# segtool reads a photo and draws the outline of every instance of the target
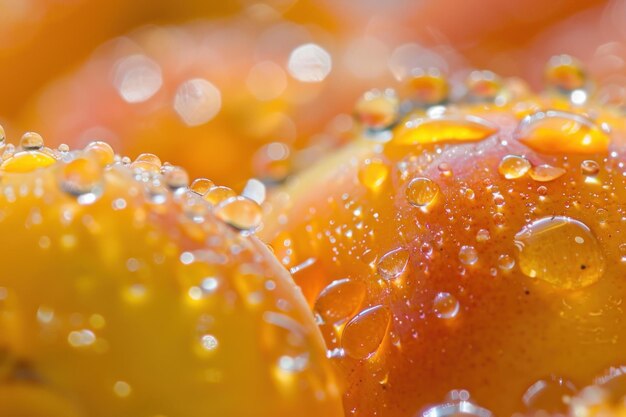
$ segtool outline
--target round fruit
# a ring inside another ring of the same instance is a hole
[[[0,276],[0,415],[15,416],[219,416],[341,415],[340,399],[332,367],[325,355],[324,343],[302,297],[288,275],[267,249],[252,233],[259,225],[261,208],[248,197],[222,193],[207,200],[217,187],[205,179],[197,179],[189,188],[187,173],[181,168],[161,162],[157,156],[145,153],[134,161],[115,155],[109,144],[94,141],[82,150],[70,150],[65,144],[55,149],[46,148],[40,135],[27,132],[18,147],[2,143],[3,153],[0,168],[0,241],[4,242],[0,257],[3,267]]]
[[[536,97],[517,80],[499,80],[489,75],[489,89],[472,77],[465,86],[465,98],[445,105],[415,106],[406,114],[395,114],[395,121],[385,130],[358,112],[363,130],[354,141],[276,191],[265,207],[265,227],[261,236],[271,243],[279,260],[290,269],[321,324],[332,357],[344,370],[349,385],[344,397],[345,411],[354,416],[431,416],[461,413],[480,416],[505,415],[542,409],[551,412],[566,412],[568,399],[610,366],[623,365],[626,342],[622,303],[626,296],[623,278],[626,271],[626,170],[626,124],[621,109],[598,105],[589,83],[574,82],[582,70],[573,64],[555,74],[548,68],[549,91]],[[379,107],[374,111],[389,112],[389,107]]]

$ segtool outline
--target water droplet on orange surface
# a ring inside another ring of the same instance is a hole
[[[428,178],[423,177],[419,177],[411,180],[407,186],[405,193],[407,199],[410,204],[417,207],[423,207],[433,203],[439,192],[439,186],[433,181]]]
[[[538,152],[553,154],[573,153],[582,154],[602,153],[607,151],[610,143],[610,138],[607,130],[598,126],[591,120],[581,115],[560,111],[537,112],[524,118],[515,131],[514,136],[520,141]]]
[[[105,166],[114,162],[115,156],[114,150],[112,148],[108,143],[101,141],[95,141],[90,143],[85,147],[85,151],[87,155],[88,155],[98,162],[101,166]]]
[[[491,237],[489,231],[485,229],[481,229],[477,232],[476,237],[476,241],[479,242],[483,242],[488,241]]]
[[[161,168],[162,164],[162,163],[159,157],[153,154],[147,153],[143,153],[138,156],[135,160],[135,162],[146,162],[154,165],[160,168]]]
[[[205,178],[199,178],[194,180],[190,186],[190,190],[199,195],[202,196],[206,195],[211,188],[214,187],[214,183],[210,180]]]
[[[364,310],[347,323],[342,335],[341,343],[346,354],[356,359],[365,359],[377,351],[385,337],[391,318],[391,314],[386,306],[378,305]]]
[[[385,182],[389,173],[389,168],[385,163],[379,160],[366,160],[364,164],[360,168],[358,172],[358,178],[361,183],[371,191],[377,191]]]
[[[377,90],[371,90],[367,92],[357,101],[354,112],[357,119],[365,127],[372,130],[380,130],[388,128],[395,123],[398,117],[399,109],[399,100],[394,90],[387,89],[383,91]]]
[[[494,101],[503,89],[503,84],[501,78],[491,71],[483,70],[478,71],[472,71],[466,79],[467,95],[469,100],[475,102],[487,102]]]
[[[483,140],[498,132],[498,128],[485,120],[474,116],[439,116],[430,118],[418,118],[407,121],[404,125],[400,126],[392,139],[392,143],[399,145],[434,144],[445,142],[474,142]]]
[[[515,261],[513,257],[507,254],[503,254],[499,256],[497,263],[499,268],[504,271],[510,271],[515,265]]]
[[[457,299],[451,294],[447,292],[439,292],[435,297],[433,301],[433,311],[435,315],[439,318],[444,319],[450,319],[456,317],[460,309],[460,305]]]
[[[26,132],[21,138],[20,143],[20,147],[24,150],[30,151],[35,150],[40,150],[44,145],[44,141],[41,135],[37,133],[33,132]]]
[[[256,202],[244,197],[232,197],[217,205],[214,210],[214,214],[220,219],[231,226],[241,231],[252,232],[260,227],[262,219],[262,209]]]
[[[545,78],[548,88],[553,89],[561,93],[568,94],[576,90],[584,90],[587,88],[588,80],[587,76],[581,64],[571,56],[567,55],[558,55],[552,57],[547,63],[545,71]]]
[[[522,156],[514,155],[505,155],[502,159],[499,165],[498,169],[501,175],[503,175],[507,179],[515,179],[523,177],[526,173],[530,170],[531,166],[530,162]]]
[[[380,258],[377,265],[377,271],[380,276],[385,279],[388,280],[394,279],[403,274],[407,266],[409,258],[409,251],[403,248],[399,248],[386,253]]]
[[[165,183],[170,189],[175,191],[184,188],[188,186],[189,182],[189,178],[187,172],[183,168],[179,167],[172,167],[164,172],[163,176]]]
[[[322,290],[317,298],[314,308],[315,312],[320,315],[325,322],[333,324],[339,324],[353,317],[358,311],[365,297],[366,287],[362,282],[347,278],[334,281]]]
[[[590,160],[586,160],[581,163],[581,168],[583,175],[588,176],[594,176],[598,174],[600,170],[600,166],[599,165],[596,161]]]
[[[90,204],[96,201],[102,191],[102,182],[103,176],[102,169],[97,162],[89,158],[78,158],[64,165],[61,169],[60,175],[61,181],[61,186],[64,191],[74,196],[76,196],[80,204]]]
[[[471,265],[475,264],[478,260],[478,252],[473,246],[465,245],[460,248],[459,253],[459,259],[462,264],[467,265]]]
[[[210,188],[208,192],[204,195],[204,199],[213,205],[216,205],[225,200],[232,197],[236,197],[236,194],[231,188],[223,186],[216,186],[211,188]]]
[[[529,176],[534,180],[540,182],[547,182],[552,181],[560,177],[565,174],[566,170],[562,168],[553,166],[546,164],[541,164],[543,165],[533,166],[529,172]]]
[[[414,106],[427,107],[445,103],[447,101],[449,92],[449,85],[446,78],[438,68],[430,68],[425,70],[421,68],[415,68],[411,72],[404,82],[404,90],[406,95]]]
[[[539,380],[529,387],[523,395],[522,400],[524,404],[529,411],[544,411],[550,413],[565,413],[568,407],[567,406],[569,398],[575,394],[577,390],[573,383],[563,378],[555,376]]]
[[[539,279],[559,288],[566,289],[575,289],[585,287],[594,283],[600,279],[605,270],[605,259],[604,254],[598,241],[589,228],[584,223],[565,216],[543,217],[532,222],[515,235],[515,244],[518,249],[518,261],[520,270],[529,277]]]

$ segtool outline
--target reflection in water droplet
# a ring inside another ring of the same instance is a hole
[[[116,64],[114,79],[114,85],[120,96],[128,103],[136,103],[145,102],[157,93],[163,84],[161,69],[156,62],[143,55],[132,55],[122,60]]]
[[[391,314],[386,306],[378,305],[362,311],[347,324],[343,332],[342,339],[342,346],[346,354],[356,359],[364,359],[376,352],[380,346],[387,333],[387,331],[391,318]]]
[[[222,202],[214,208],[214,212],[215,216],[231,226],[241,231],[249,232],[253,232],[260,227],[262,219],[262,209],[257,203],[247,198],[239,196],[240,197],[232,197]]]
[[[522,156],[514,155],[505,155],[502,159],[499,165],[498,169],[500,173],[507,179],[515,179],[523,177],[526,173],[530,170],[531,166],[530,162]]]
[[[347,278],[334,281],[321,291],[315,303],[314,309],[316,313],[320,315],[325,322],[333,324],[339,324],[351,318],[359,309],[365,297],[366,287],[362,282]]]
[[[519,268],[528,277],[540,279],[556,287],[564,289],[575,289],[585,287],[594,283],[603,275],[605,267],[605,261],[604,254],[598,241],[589,228],[584,223],[568,217],[560,216],[542,218],[531,223],[515,235],[515,244],[518,248]]]
[[[433,301],[433,311],[438,318],[445,319],[450,319],[456,317],[460,309],[460,305],[457,299],[451,294],[447,292],[439,292],[435,297]]]
[[[102,169],[95,160],[84,158],[78,158],[68,163],[62,167],[60,175],[61,177],[61,186],[64,191],[76,197],[79,204],[84,204],[86,205],[94,203],[102,193],[102,184],[103,174]]]
[[[403,248],[398,248],[387,253],[380,258],[377,265],[377,271],[380,276],[385,279],[388,280],[394,279],[400,276],[405,272],[409,258],[409,251]]]
[[[553,166],[546,164],[535,166],[530,169],[529,174],[532,179],[539,182],[548,182],[557,179],[565,174],[566,170],[562,168]]]
[[[205,178],[199,178],[194,180],[190,186],[190,190],[199,195],[202,196],[206,195],[208,192],[214,185],[213,181]]]
[[[318,45],[312,43],[308,43],[298,47],[291,52],[288,62],[288,70],[292,77],[300,81],[312,83],[322,81],[327,77],[331,70],[332,66],[332,60],[330,54],[324,49]]]
[[[20,145],[23,150],[38,150],[44,147],[44,141],[41,135],[35,132],[27,132],[22,135],[20,142]]]
[[[411,180],[406,189],[405,194],[409,203],[414,206],[419,207],[423,207],[432,203],[435,199],[439,192],[439,186],[433,181],[428,178],[423,177],[419,177]]]
[[[358,172],[358,178],[361,183],[371,191],[376,191],[381,188],[388,176],[389,172],[388,166],[383,162],[379,160],[366,160],[364,164],[360,168]]]
[[[357,120],[367,128],[373,130],[380,130],[388,128],[395,123],[398,117],[399,109],[399,101],[394,90],[387,89],[383,91],[377,90],[371,90],[365,93],[356,103],[354,112]]]
[[[467,94],[468,99],[473,102],[489,102],[494,101],[503,90],[503,84],[501,78],[491,71],[483,70],[479,71],[472,71],[466,80]]]
[[[581,115],[560,111],[537,112],[524,118],[514,133],[515,138],[538,152],[552,154],[575,153],[582,154],[607,152],[610,142],[610,138],[606,129],[599,127],[591,120]]]
[[[465,265],[471,265],[475,264],[478,260],[478,252],[473,246],[465,245],[460,248],[459,253],[459,260]]]
[[[174,108],[177,113],[185,124],[189,126],[198,126],[206,123],[215,117],[220,110],[222,104],[220,91],[211,83],[205,79],[198,78],[187,81],[180,85],[176,92],[174,100]]]

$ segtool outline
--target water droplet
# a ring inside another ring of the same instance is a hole
[[[497,262],[500,269],[504,271],[508,271],[512,269],[515,265],[515,261],[514,258],[507,254],[503,254],[501,255],[500,255]]]
[[[605,268],[605,258],[599,243],[591,231],[584,223],[568,217],[560,216],[542,218],[531,223],[515,235],[515,244],[519,250],[518,257],[520,270],[529,277],[540,279],[556,287],[564,289],[575,289],[585,287],[594,283],[602,276]]]
[[[105,166],[114,162],[115,156],[114,150],[112,148],[108,143],[101,141],[95,141],[88,144],[85,148],[85,153],[92,158],[97,161],[101,166]]]
[[[386,306],[378,305],[364,310],[348,322],[343,332],[341,343],[346,354],[356,359],[365,359],[376,352],[379,348],[387,333],[387,330],[391,320],[391,314]]]
[[[365,297],[366,289],[365,285],[361,282],[347,278],[334,281],[322,290],[317,298],[314,308],[315,312],[320,315],[325,322],[333,324],[340,324],[354,316],[358,312]]]
[[[113,82],[116,89],[123,100],[129,103],[138,103],[145,102],[157,93],[163,84],[161,69],[156,62],[143,55],[137,54],[124,58],[116,64],[115,73]]]
[[[424,177],[419,177],[411,180],[406,189],[405,194],[408,201],[412,205],[418,207],[423,207],[433,203],[439,192],[439,186],[433,181]]]
[[[161,169],[162,163],[159,157],[153,154],[147,153],[143,153],[138,156],[135,160],[135,162],[144,162],[149,163]]]
[[[428,107],[445,103],[448,99],[449,89],[449,85],[446,78],[438,68],[429,68],[425,70],[421,68],[414,68],[404,82],[404,87],[405,93],[413,105],[423,107]]]
[[[409,251],[403,248],[399,248],[386,253],[380,258],[377,265],[377,271],[380,276],[386,280],[391,280],[400,276],[405,272],[409,259]]]
[[[37,133],[33,132],[25,132],[21,138],[20,143],[21,149],[29,151],[36,150],[40,150],[44,145],[44,141],[41,135]]]
[[[555,376],[551,376],[548,378],[539,380],[529,387],[523,395],[522,400],[529,411],[544,411],[550,413],[565,414],[567,410],[567,399],[575,394],[578,391],[573,383],[563,378]]]
[[[608,220],[610,215],[609,211],[603,208],[598,208],[596,211],[596,218],[599,223],[606,223]]]
[[[240,197],[232,197],[222,202],[214,208],[214,212],[215,216],[231,226],[241,231],[249,232],[253,232],[260,227],[262,220],[262,208],[255,202],[247,198],[239,196]]]
[[[457,299],[451,294],[447,292],[439,292],[435,297],[433,301],[433,311],[435,315],[439,318],[444,319],[450,319],[456,317],[460,309],[460,305]]]
[[[568,95],[574,91],[579,90],[586,90],[588,83],[588,78],[581,64],[571,56],[567,55],[558,55],[553,57],[549,60],[545,70],[545,78],[548,88],[563,94]]]
[[[507,179],[515,179],[523,177],[526,173],[530,170],[531,166],[530,162],[522,156],[514,155],[505,155],[501,161],[498,168],[499,172]]]
[[[308,43],[295,48],[291,53],[288,60],[288,71],[292,77],[300,81],[310,83],[321,82],[327,77],[331,70],[332,66],[332,59],[329,53],[320,46],[313,43]]]
[[[175,191],[187,187],[189,183],[189,178],[187,172],[183,168],[179,167],[171,167],[171,169],[166,170],[163,175],[164,182],[170,189]]]
[[[476,241],[479,242],[483,242],[488,241],[491,237],[489,231],[485,229],[481,229],[477,232],[476,237]]]
[[[102,183],[103,175],[102,168],[93,160],[89,158],[77,158],[64,165],[60,171],[61,187],[65,192],[77,197],[78,203],[87,205],[94,203],[102,193]]]
[[[208,192],[204,195],[204,199],[210,203],[215,206],[224,201],[237,195],[233,190],[227,187],[223,186],[217,186],[210,188]]]
[[[402,126],[398,128],[392,140],[393,144],[402,145],[433,144],[445,142],[474,142],[483,140],[491,136],[497,132],[498,128],[485,120],[474,116],[449,116],[446,115],[428,118],[420,118],[409,120]]]
[[[387,89],[383,91],[377,90],[371,90],[365,93],[357,102],[355,108],[355,115],[358,121],[365,127],[372,130],[381,130],[386,129],[393,125],[397,120],[399,112],[399,100],[394,90]]]
[[[514,132],[514,137],[536,151],[551,154],[578,153],[576,154],[603,153],[607,151],[611,141],[607,130],[598,126],[591,120],[581,115],[560,111],[538,112],[525,117]]]
[[[179,86],[176,92],[174,100],[174,108],[177,113],[185,124],[192,127],[202,125],[208,122],[216,116],[220,110],[222,105],[221,93],[213,84],[206,80],[199,78],[186,81]]]
[[[479,71],[472,71],[466,80],[467,96],[470,101],[475,102],[489,102],[493,101],[502,93],[503,85],[501,78],[491,71],[483,70]]]
[[[532,179],[539,182],[548,182],[557,179],[566,173],[565,169],[559,167],[555,167],[547,164],[543,164],[541,165],[535,166],[530,169],[529,174]]]
[[[218,345],[218,341],[216,337],[212,335],[208,334],[207,334],[200,336],[200,343],[203,349],[207,351],[214,351],[217,349]]]
[[[479,406],[471,400],[469,392],[465,390],[452,390],[447,396],[446,401],[426,409],[421,413],[421,417],[493,417],[493,413],[485,408]]]
[[[210,180],[205,178],[199,178],[194,180],[190,186],[190,190],[199,195],[202,196],[206,195],[211,188],[214,187],[214,183]]]
[[[371,191],[376,191],[382,187],[388,176],[389,172],[389,168],[384,162],[374,159],[376,160],[366,160],[364,164],[360,168],[358,172],[358,178],[361,183]]]
[[[459,259],[462,264],[467,265],[471,265],[475,264],[478,260],[478,252],[473,246],[465,245],[460,248],[459,253]]]
[[[596,161],[590,160],[586,160],[581,163],[581,168],[583,175],[588,176],[593,176],[597,175],[600,171],[600,167],[598,163]]]

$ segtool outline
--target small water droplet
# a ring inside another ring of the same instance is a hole
[[[339,324],[353,317],[358,311],[365,297],[366,289],[365,285],[361,282],[347,278],[334,281],[322,290],[317,298],[314,308],[315,312],[320,315],[325,322],[333,324]]]
[[[214,212],[215,216],[231,226],[241,231],[248,232],[253,232],[260,227],[262,220],[262,208],[254,201],[244,197],[239,196],[237,197],[232,197],[222,202],[214,208]]]
[[[479,406],[472,400],[468,391],[464,390],[452,390],[446,397],[446,401],[436,405],[427,408],[421,412],[421,417],[493,417],[493,413],[487,409]]]
[[[460,248],[459,253],[459,259],[462,264],[467,265],[471,265],[475,264],[478,260],[478,253],[476,249],[472,246],[468,245],[465,245]]]
[[[503,175],[507,179],[515,179],[523,177],[526,173],[530,170],[531,166],[530,162],[522,156],[514,155],[505,155],[502,159],[499,165],[498,169],[501,175]]]
[[[376,159],[372,160],[366,160],[364,164],[360,168],[358,172],[358,178],[361,183],[371,191],[376,191],[382,187],[388,177],[389,169],[385,163],[379,160]]]
[[[279,183],[285,180],[292,170],[292,166],[291,149],[287,144],[279,142],[274,142],[263,146],[254,154],[252,162],[255,175],[265,181],[272,183]]]
[[[479,242],[483,242],[488,241],[491,237],[489,231],[485,229],[481,229],[477,232],[476,237],[476,241]]]
[[[147,153],[143,153],[138,156],[135,160],[135,162],[144,162],[149,163],[161,169],[162,163],[159,157],[153,154]]]
[[[224,201],[237,195],[233,190],[227,187],[223,186],[217,186],[210,188],[208,192],[204,195],[204,199],[210,203],[215,206]]]
[[[485,70],[480,70],[478,71],[472,71],[468,76],[466,80],[467,96],[470,102],[492,102],[503,92],[503,84],[501,78],[491,71]]]
[[[213,335],[209,334],[205,334],[200,337],[200,343],[203,349],[207,351],[215,351],[218,347],[218,342],[217,338]]]
[[[92,158],[77,158],[64,165],[61,169],[60,175],[61,181],[61,188],[66,192],[77,197],[78,203],[87,205],[95,202],[102,193],[102,185],[103,175],[102,168]]]
[[[27,151],[38,150],[42,149],[44,145],[44,141],[41,135],[35,132],[27,132],[22,135],[20,142],[20,145],[22,149]]]
[[[96,141],[89,143],[85,148],[85,154],[91,157],[98,162],[101,166],[105,166],[114,162],[115,158],[115,154],[113,149],[108,143],[101,141]]]
[[[581,170],[584,176],[593,176],[597,175],[600,171],[600,166],[596,161],[592,160],[584,160],[581,164]]]
[[[347,323],[342,335],[342,347],[346,354],[356,359],[365,359],[376,352],[379,348],[386,335],[391,319],[391,315],[387,307],[381,305],[377,305],[364,310]]]
[[[391,280],[399,277],[405,272],[409,259],[409,251],[403,248],[399,248],[386,253],[379,259],[377,266],[377,271],[380,276],[386,280]]]
[[[433,181],[428,178],[422,177],[411,179],[406,189],[405,194],[409,203],[414,206],[419,207],[423,207],[433,203],[439,192],[439,186]]]
[[[371,90],[365,93],[357,102],[355,108],[355,115],[358,121],[365,127],[372,130],[380,130],[387,129],[395,123],[398,117],[399,111],[399,100],[394,90],[390,89],[383,90]]]
[[[518,258],[520,270],[529,277],[540,279],[556,287],[566,289],[575,289],[585,287],[594,283],[603,275],[605,267],[605,261],[604,254],[598,241],[589,228],[584,223],[565,216],[543,217],[532,222],[515,235],[515,244],[518,249]]]
[[[446,78],[438,68],[430,68],[426,69],[420,68],[414,68],[404,82],[404,88],[406,95],[414,106],[427,107],[443,104],[448,100],[449,89],[449,85]]]
[[[547,164],[541,164],[543,165],[534,166],[530,169],[529,174],[532,179],[539,182],[548,182],[557,179],[566,173],[565,169],[559,167],[555,167]]]
[[[499,256],[497,263],[499,268],[504,271],[508,271],[512,269],[515,265],[515,261],[514,258],[507,254],[503,254]]]
[[[545,71],[545,78],[548,88],[562,94],[568,95],[575,91],[580,90],[585,91],[588,86],[588,78],[581,64],[571,56],[567,55],[558,55],[552,57],[547,63]]]
[[[194,180],[190,186],[190,190],[199,195],[202,196],[206,195],[211,188],[214,187],[214,183],[210,180],[205,178],[199,178]]]
[[[450,319],[456,317],[460,309],[460,305],[457,299],[451,294],[447,292],[439,292],[435,297],[433,301],[433,311],[435,315],[439,318],[444,319]]]

